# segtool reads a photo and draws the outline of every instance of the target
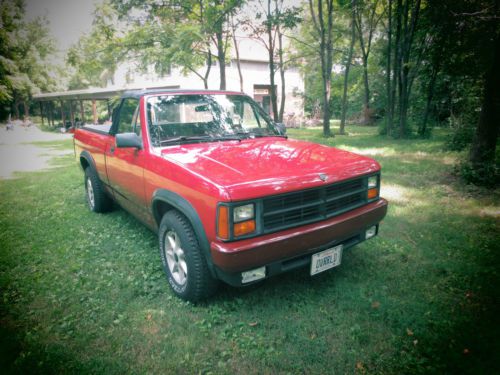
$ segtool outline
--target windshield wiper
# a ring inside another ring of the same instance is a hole
[[[241,138],[235,135],[222,135],[218,136],[181,136],[173,138],[169,138],[161,141],[160,144],[163,145],[175,143],[187,143],[194,142],[192,143],[201,142],[210,142],[225,141],[234,140],[241,141]]]
[[[268,137],[278,137],[287,139],[288,137],[287,135],[271,134],[267,134],[255,133],[253,134],[255,138]]]
[[[238,136],[238,134],[224,134],[226,135],[222,135],[214,137],[214,140],[219,141],[225,141],[232,140],[236,140],[241,142],[241,137]]]
[[[213,140],[213,137],[209,136],[180,136],[178,137],[170,138],[163,140],[160,141],[160,145],[173,143],[194,142],[209,141]]]
[[[285,135],[273,134],[265,133],[247,132],[239,132],[235,134],[238,134],[245,135],[249,138],[253,138],[272,137],[278,137],[287,139],[289,137]]]

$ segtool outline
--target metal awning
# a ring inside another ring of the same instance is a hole
[[[131,88],[130,87],[124,88],[116,88],[112,89],[108,88],[95,88],[79,90],[74,90],[58,92],[37,94],[33,95],[33,100],[39,102],[46,101],[69,100],[107,100],[117,96],[121,96],[125,91],[149,89],[176,89],[180,87],[176,85],[174,86],[143,87]]]
[[[83,90],[74,90],[59,92],[37,94],[33,95],[33,100],[38,101],[70,100],[106,100],[121,95],[127,89],[85,89]]]

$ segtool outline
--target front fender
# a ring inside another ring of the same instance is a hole
[[[216,276],[210,251],[209,242],[201,219],[194,207],[183,197],[171,191],[164,189],[157,189],[153,195],[151,205],[153,215],[158,226],[162,218],[163,212],[159,208],[160,204],[163,203],[180,212],[188,219],[197,237],[200,247],[205,258],[210,271],[213,277]]]

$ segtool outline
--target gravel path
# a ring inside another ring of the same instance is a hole
[[[16,177],[14,172],[27,172],[38,171],[50,168],[49,161],[55,157],[72,153],[72,150],[59,150],[48,147],[41,147],[37,145],[29,144],[35,142],[46,142],[71,138],[72,134],[60,134],[43,132],[35,126],[28,127],[16,126],[11,130],[7,130],[3,125],[0,129],[0,179],[11,179]]]

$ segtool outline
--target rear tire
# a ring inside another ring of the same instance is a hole
[[[161,221],[159,229],[159,241],[160,253],[163,266],[168,281],[174,293],[183,300],[194,302],[207,298],[215,292],[217,287],[217,282],[211,275],[205,258],[202,252],[196,235],[191,225],[185,216],[175,210],[171,210],[164,215]]]
[[[95,171],[90,167],[85,168],[85,174],[84,181],[86,193],[86,200],[89,208],[92,212],[101,213],[106,212],[110,210],[112,206],[112,201],[109,196],[105,193],[101,182]]]

